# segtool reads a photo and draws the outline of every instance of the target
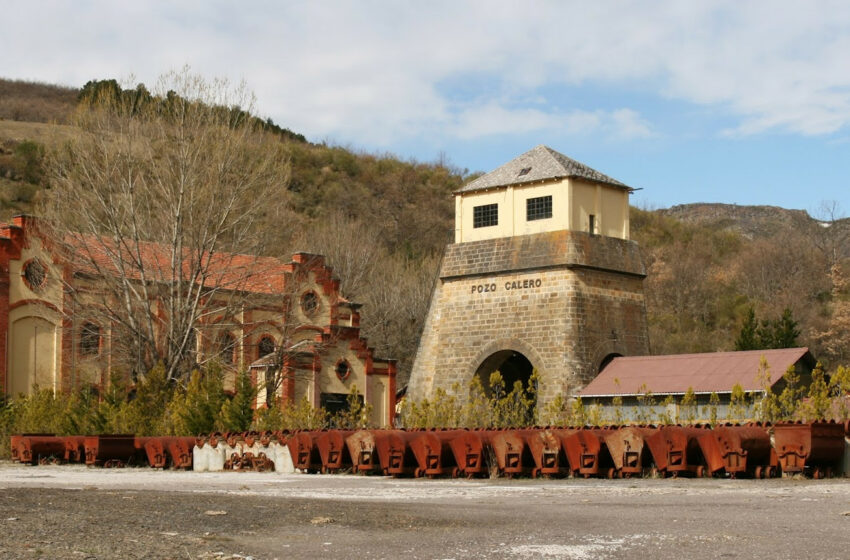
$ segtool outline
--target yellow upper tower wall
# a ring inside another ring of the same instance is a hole
[[[582,231],[622,239],[629,239],[629,196],[631,188],[584,165],[544,146],[538,146],[499,168],[471,182],[455,193],[455,243],[467,242],[564,230]]]

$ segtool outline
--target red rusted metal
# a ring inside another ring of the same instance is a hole
[[[734,478],[744,474],[758,478],[774,476],[776,469],[775,456],[772,452],[769,430],[765,427],[757,425],[726,425],[715,427],[697,438],[704,458],[708,474],[713,475],[722,471]]]
[[[563,439],[562,444],[572,474],[586,477],[595,476],[604,476],[613,477],[615,473],[614,465],[607,448],[604,438],[609,430],[601,428],[584,428]]]
[[[21,437],[17,440],[18,460],[23,463],[38,464],[53,461],[60,461],[64,459],[65,446],[63,437],[49,435],[35,436],[26,435]]]
[[[112,435],[86,436],[84,441],[86,464],[92,466],[119,467],[129,464],[139,464],[139,451],[143,450],[144,440],[140,438],[141,447],[137,447],[137,438],[132,435]]]
[[[63,439],[65,448],[64,453],[64,457],[65,461],[73,463],[83,463],[85,460],[85,436],[64,436]]]
[[[522,475],[524,466],[524,455],[527,453],[525,439],[519,434],[512,430],[494,430],[483,432],[486,443],[494,456],[499,474],[510,478],[516,475]]]
[[[345,444],[345,439],[353,433],[353,430],[342,430],[332,429],[320,433],[315,439],[315,444],[318,450],[323,472],[328,473],[336,472],[344,468],[350,468],[352,465],[352,460],[348,450]]]
[[[20,462],[19,451],[19,446],[21,438],[26,437],[48,437],[56,435],[52,433],[23,433],[19,434],[10,435],[10,444],[11,460],[14,462]]]
[[[380,469],[380,464],[375,443],[375,437],[372,430],[361,429],[350,434],[346,439],[346,446],[355,472],[372,472]]]
[[[815,479],[831,475],[839,470],[843,459],[845,427],[840,423],[831,422],[795,423],[778,423],[773,426],[774,448],[783,473],[802,473],[808,468]]]
[[[462,431],[457,436],[452,439],[449,444],[457,466],[453,472],[453,476],[462,476],[471,477],[487,473],[487,465],[484,456],[484,439],[481,432],[477,431]]]
[[[288,438],[287,443],[292,459],[295,468],[307,472],[317,472],[321,470],[322,466],[321,458],[315,443],[315,439],[322,433],[319,431],[300,431],[293,434]]]
[[[193,454],[192,450],[195,443],[195,438],[191,437],[175,436],[165,438],[165,447],[168,454],[171,467],[177,469],[192,469]]]
[[[562,474],[562,468],[565,472],[568,468],[561,461],[562,452],[561,440],[555,432],[549,429],[540,428],[536,429],[519,430],[515,431],[525,439],[526,445],[533,462],[530,472],[532,479],[541,476],[556,476]]]
[[[166,452],[165,438],[151,437],[142,439],[137,438],[137,445],[141,444],[145,452],[149,466],[153,468],[166,468],[168,458]]]
[[[414,474],[419,465],[409,446],[409,442],[415,437],[416,432],[409,432],[401,430],[374,430],[375,443],[382,472],[387,475],[398,476]]]
[[[655,433],[645,438],[645,442],[651,452],[657,471],[663,475],[677,476],[683,473],[689,473],[698,476],[703,476],[705,472],[704,461],[699,445],[698,438],[708,432],[707,428],[696,426],[681,426],[674,425],[660,427]]]
[[[20,440],[23,435],[17,434],[10,436],[10,448],[11,460],[14,462],[20,462],[19,453],[19,448],[18,450]]]
[[[416,477],[426,476],[431,478],[447,474],[457,475],[457,464],[451,449],[451,441],[466,432],[465,430],[430,430],[419,432],[409,441],[409,445],[417,462],[418,468],[413,472]]]
[[[651,465],[651,455],[646,446],[645,439],[657,431],[655,427],[624,426],[604,432],[604,439],[614,466],[616,475],[625,478],[636,475],[641,476]]]

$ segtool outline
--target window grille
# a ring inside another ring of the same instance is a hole
[[[552,196],[548,196],[526,199],[527,218],[527,221],[529,221],[552,218]]]
[[[477,228],[494,226],[498,225],[498,204],[487,204],[489,205],[475,206],[473,209],[473,227]]]

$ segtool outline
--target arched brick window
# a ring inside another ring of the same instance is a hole
[[[259,341],[257,346],[258,350],[258,358],[261,358],[267,355],[272,354],[275,350],[275,343],[274,339],[270,336],[262,336]]]
[[[233,364],[237,363],[237,344],[236,337],[232,334],[228,332],[223,332],[219,337],[218,350],[219,348],[219,355],[223,363],[228,364]]]
[[[80,330],[79,345],[79,353],[83,356],[94,356],[100,354],[100,327],[92,322],[85,322]]]

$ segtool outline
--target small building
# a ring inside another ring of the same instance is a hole
[[[279,380],[268,394],[262,385],[259,403],[290,402],[304,398],[314,405],[334,410],[345,406],[347,396],[354,386],[372,409],[372,423],[381,426],[390,425],[395,414],[395,361],[376,357],[360,333],[359,304],[348,301],[341,293],[340,282],[322,256],[296,252],[291,260],[221,253],[215,255],[218,271],[204,282],[223,303],[213,306],[194,326],[192,348],[195,363],[216,359],[224,368],[226,388],[233,389],[237,372],[251,369],[255,379],[275,367]],[[101,286],[110,266],[84,270],[60,258],[34,216],[16,216],[10,224],[0,224],[0,394],[12,396],[30,393],[35,385],[63,393],[82,385],[104,388],[114,372],[129,375],[128,367],[120,360],[120,335],[108,316],[95,310],[115,303]],[[162,258],[162,247],[149,243],[141,245],[138,252],[146,262]],[[168,319],[165,309],[157,308],[157,324],[164,325]],[[262,368],[250,368],[259,361]]]
[[[717,394],[717,418],[727,419],[733,389],[738,385],[746,393],[759,397],[764,395],[767,388],[778,394],[785,386],[783,376],[791,366],[799,376],[801,385],[809,386],[816,361],[807,348],[784,349],[668,355],[621,357],[614,358],[595,379],[576,395],[586,403],[596,403],[601,407],[602,418],[611,419],[616,415],[614,399],[620,399],[619,409],[624,419],[634,420],[667,414],[672,418],[679,416],[679,404],[687,392],[692,391],[701,410],[708,405],[712,394]],[[671,396],[674,402],[668,410],[661,403]]]

